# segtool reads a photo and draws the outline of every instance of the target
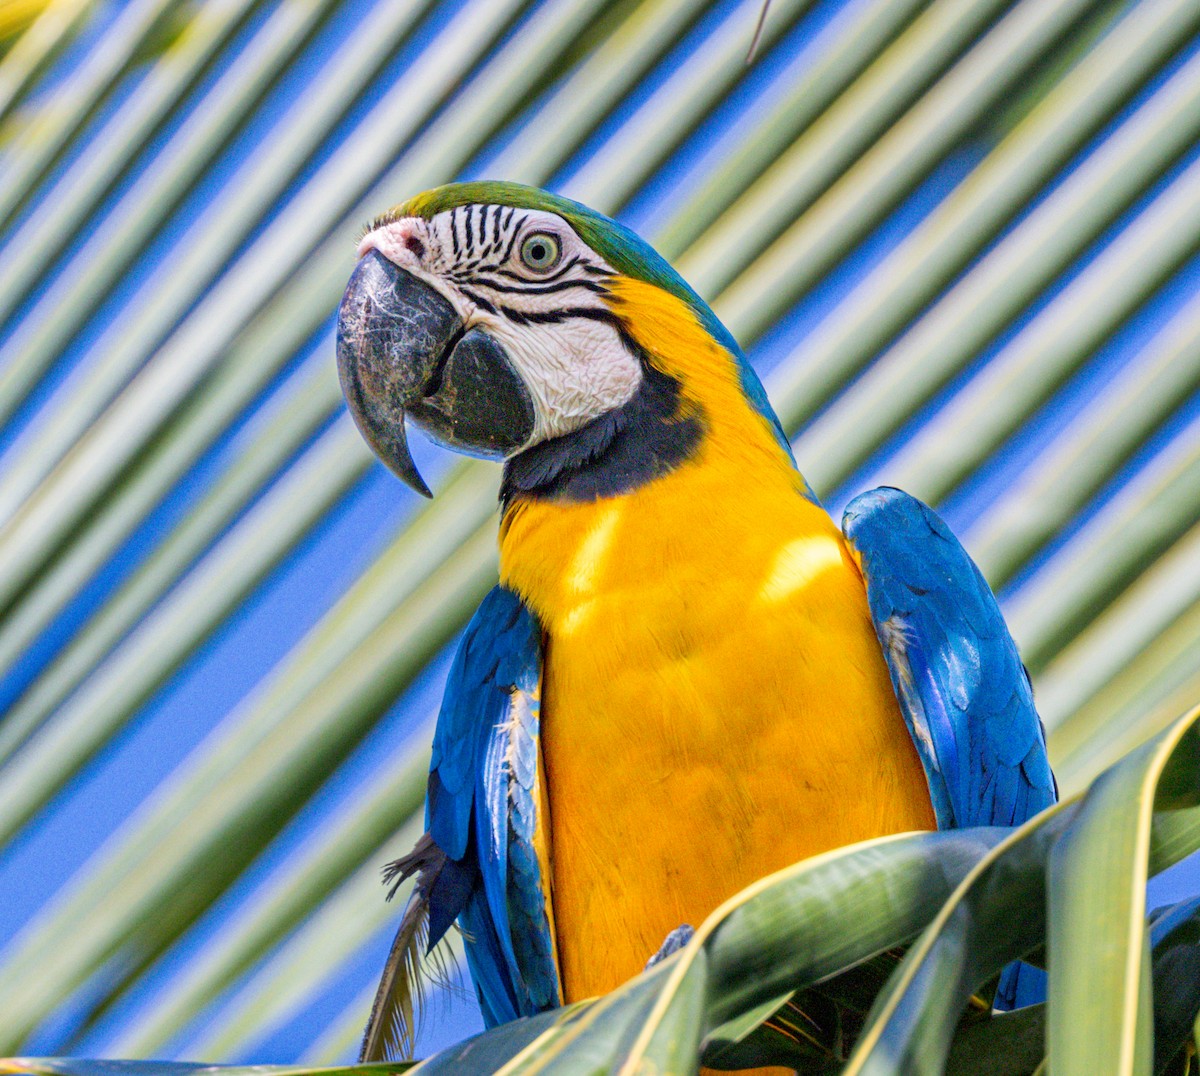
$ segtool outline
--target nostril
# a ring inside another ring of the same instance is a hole
[[[411,253],[419,259],[423,258],[425,251],[425,247],[421,240],[410,234],[404,238],[404,244]]]

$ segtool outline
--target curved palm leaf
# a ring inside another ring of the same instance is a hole
[[[1095,780],[1089,790],[1051,808],[1017,829],[974,829],[886,837],[819,855],[760,881],[715,910],[684,949],[606,997],[504,1026],[421,1064],[420,1071],[571,1072],[689,1071],[724,1057],[738,1065],[775,1061],[849,1073],[942,1072],[969,999],[1011,960],[1042,950],[1051,970],[1049,1004],[1018,1019],[1045,1028],[1045,1048],[1057,1071],[1148,1072],[1154,1036],[1143,879],[1200,848],[1200,706]],[[836,997],[839,978],[853,977],[866,961],[915,939],[870,1012],[843,1069],[845,1042],[841,1027],[821,1028],[823,1012],[809,1017],[810,1033],[768,1053],[748,1053],[747,1036],[764,1022],[779,1026],[781,1007],[791,1000],[798,1015],[819,996]],[[1172,979],[1167,956],[1197,943],[1180,928],[1200,920],[1195,899],[1155,918],[1161,1003],[1157,1023],[1164,1056],[1172,1056],[1200,1006],[1196,984]],[[1013,1021],[981,1011],[969,1014],[964,1025],[977,1045],[977,1072],[994,1057],[985,1027],[1008,1043]],[[29,1071],[89,1076],[88,1062],[24,1062]]]

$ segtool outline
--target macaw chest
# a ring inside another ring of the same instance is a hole
[[[809,855],[885,833],[934,827],[924,776],[900,714],[866,610],[860,577],[842,553],[841,539],[823,533],[785,542],[759,565],[712,556],[662,572],[593,573],[547,624],[541,739],[549,816],[555,926],[565,996],[568,1001],[609,990],[639,971],[670,930],[684,922],[696,926],[719,904],[753,881]]]

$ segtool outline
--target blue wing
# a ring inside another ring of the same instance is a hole
[[[451,669],[434,736],[426,809],[427,833],[411,854],[391,865],[388,880],[418,874],[417,886],[394,943],[364,1041],[361,1060],[381,1060],[410,1045],[414,982],[422,953],[414,952],[418,939],[430,951],[456,919],[463,930],[467,960],[486,1024],[490,1027],[561,1004],[552,938],[548,880],[543,877],[534,842],[538,827],[539,688],[541,669],[541,629],[534,616],[512,592],[498,586],[489,593],[468,625]]]
[[[883,487],[858,496],[845,510],[842,529],[861,562],[872,619],[889,667],[892,682],[925,769],[939,828],[1019,824],[1056,801],[1056,789],[1047,756],[1043,728],[1034,706],[1031,686],[992,592],[971,559],[940,518],[920,501],[898,490]]]
[[[974,563],[943,522],[928,506],[897,489],[881,488],[859,495],[846,509],[841,527],[860,560],[872,619],[888,665],[893,686],[924,767],[939,828],[1020,824],[1054,802],[1058,794],[1047,756],[1044,730],[1035,708],[1030,682],[991,590]],[[1042,972],[1014,965],[1005,970],[997,995],[996,1005],[1005,1009],[1042,999]]]

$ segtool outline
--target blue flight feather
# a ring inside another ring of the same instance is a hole
[[[467,628],[452,666],[434,737],[427,805],[427,828],[435,844],[450,858],[449,885],[434,888],[429,896],[431,946],[457,917],[465,933],[468,962],[487,1026],[539,1012],[560,1002],[545,896],[546,886],[533,844],[537,826],[536,791],[539,725],[538,693],[541,668],[541,631],[536,619],[512,592],[497,586],[485,599]],[[464,871],[470,882],[465,886],[457,879]]]
[[[964,549],[933,510],[898,489],[882,488],[859,495],[846,509],[842,530],[860,558],[872,617],[904,715],[925,768],[939,828],[1019,824],[1056,801],[1056,792],[1029,680],[990,588]]]

